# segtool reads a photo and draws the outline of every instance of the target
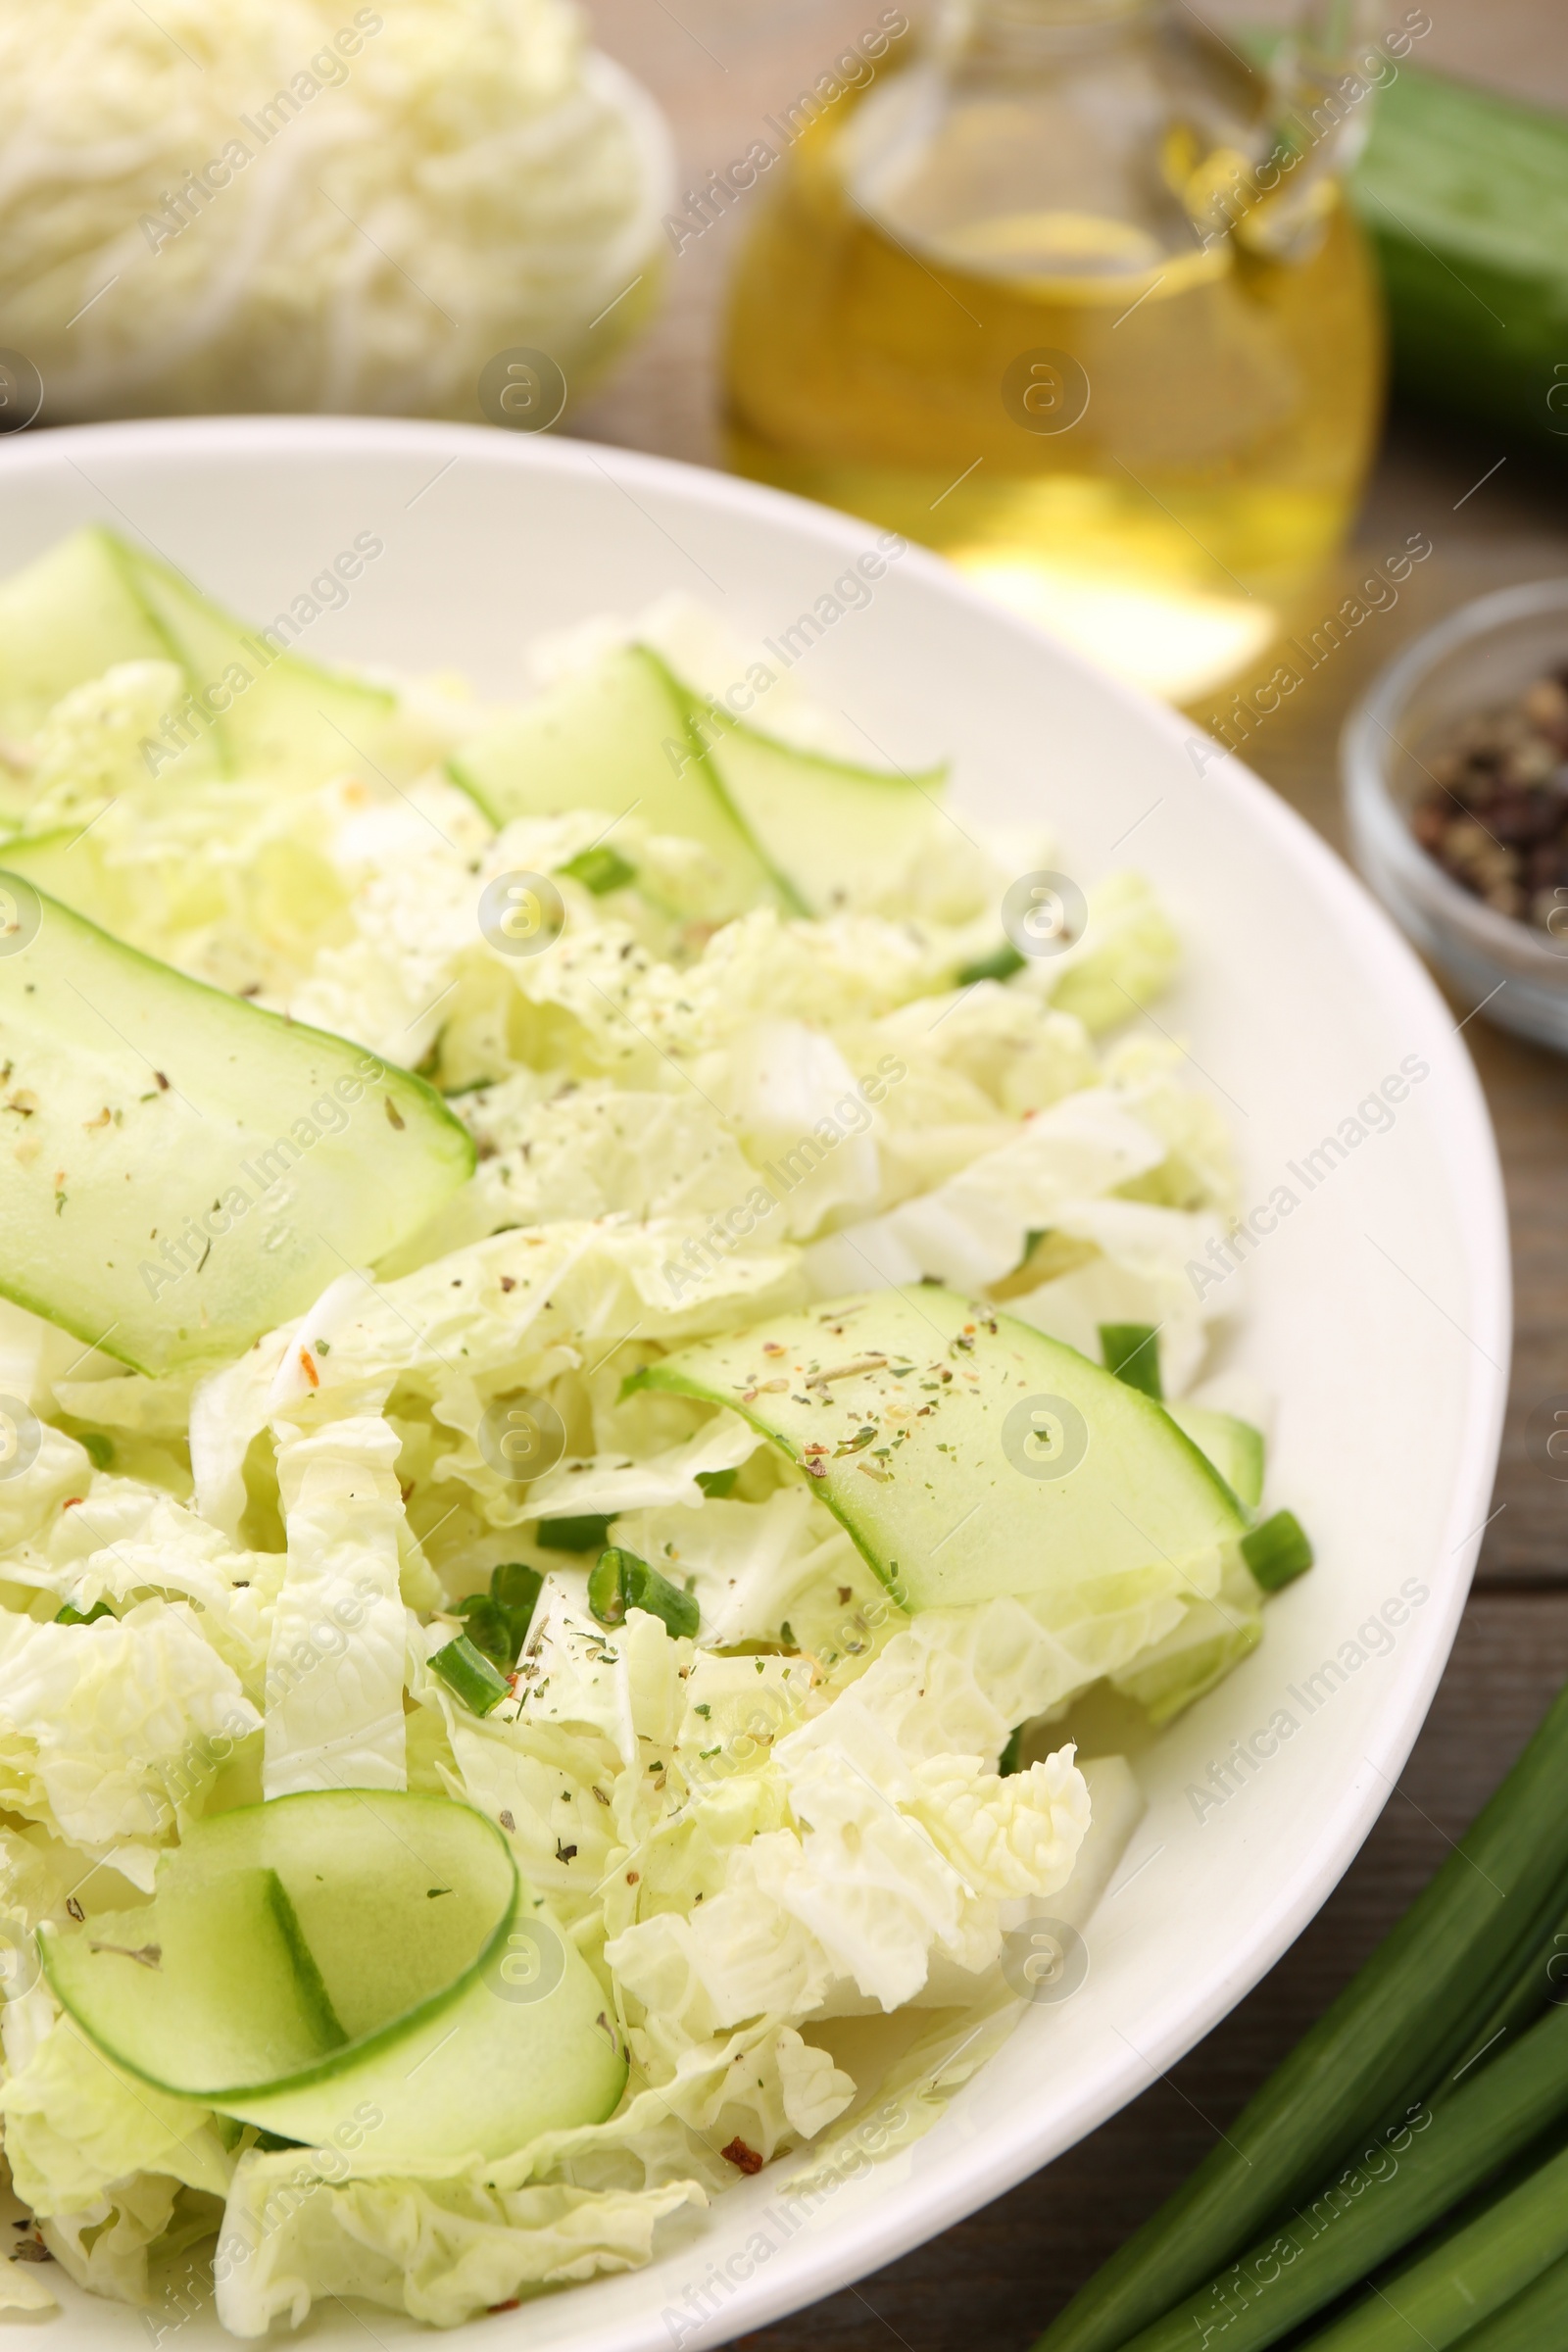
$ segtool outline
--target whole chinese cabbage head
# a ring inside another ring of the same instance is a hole
[[[41,373],[45,420],[213,411],[331,411],[479,417],[478,378],[489,360],[523,347],[547,353],[576,390],[646,312],[658,281],[653,250],[671,170],[666,130],[651,99],[588,44],[568,0],[404,0],[379,8],[343,0],[170,0],[153,15],[127,0],[0,0],[0,339]]]

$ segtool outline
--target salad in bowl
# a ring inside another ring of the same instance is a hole
[[[139,547],[85,528],[0,588],[0,2126],[20,2226],[0,2303],[46,2311],[50,2258],[86,2288],[135,2303],[176,2260],[210,2265],[220,2319],[239,2336],[350,2296],[445,2326],[651,2256],[766,2164],[819,2165],[879,2111],[878,2154],[923,2132],[1046,1985],[1071,1979],[1075,1938],[1138,1817],[1136,1776],[1115,1754],[1079,1763],[1071,1710],[1093,1692],[1157,1729],[1259,1642],[1265,1598],[1312,1560],[1295,1517],[1265,1503],[1264,1404],[1208,1363],[1235,1188],[1226,1124],[1174,1041],[1133,1017],[1170,979],[1180,945],[1147,883],[1125,871],[1079,888],[1049,840],[985,836],[945,807],[943,770],[871,769],[771,659],[680,599],[534,646],[510,708],[480,706],[458,681],[335,674],[303,659],[297,609],[251,628]]]

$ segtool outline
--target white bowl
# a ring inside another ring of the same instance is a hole
[[[1196,1076],[1229,1102],[1250,1205],[1288,1188],[1298,1204],[1259,1216],[1233,1356],[1279,1397],[1269,1497],[1295,1505],[1317,1542],[1319,1566],[1270,1606],[1262,1647],[1140,1760],[1150,1811],[1088,1933],[1091,1975],[1071,2001],[1029,2008],[1004,2053],[956,2095],[934,2132],[786,2224],[789,2159],[732,2190],[644,2272],[604,2278],[474,2325],[485,2343],[646,2352],[722,2341],[870,2273],[1054,2159],[1146,2087],[1226,2014],[1298,1935],[1349,1863],[1393,1788],[1447,1658],[1490,1502],[1510,1350],[1508,1258],[1497,1160],[1482,1096],[1448,1009],[1390,921],[1319,839],[1245,768],[1178,717],[986,602],[933,558],[912,549],[803,657],[803,680],[898,760],[956,755],[957,806],[989,818],[1049,815],[1078,875],[1135,861],[1155,880],[1189,946],[1187,976],[1156,1021],[1191,1044]],[[316,658],[463,669],[496,695],[517,689],[519,650],[534,633],[678,587],[711,599],[742,633],[777,638],[876,538],[867,526],[739,481],[611,449],[440,424],[270,418],[114,424],[13,439],[0,450],[0,560],[9,569],[89,517],[140,534],[249,617],[274,614],[362,531],[385,541],[343,608],[312,623],[301,646]],[[1383,1130],[1307,1161],[1403,1061],[1428,1066]],[[66,2290],[72,2347],[144,2344],[140,2316]],[[1211,1765],[1262,1733],[1224,1802],[1194,1796]],[[363,2344],[361,2323],[327,2303],[312,2340]],[[181,2326],[180,2352],[227,2340],[206,2315]],[[1355,1639],[1391,1598],[1396,1629]],[[376,2313],[378,2341],[420,2331]]]

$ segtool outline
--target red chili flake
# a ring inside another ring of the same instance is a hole
[[[299,1351],[299,1361],[313,1389],[319,1388],[319,1375],[317,1367],[308,1350],[302,1348]]]
[[[83,1908],[75,1896],[72,1894],[67,1896],[65,1905],[68,1915],[79,1923],[83,1921],[85,1916]]]
[[[488,2314],[498,2314],[513,2311],[521,2307],[520,2299],[515,2297],[499,2302],[486,2308]]]
[[[501,1275],[500,1280],[500,1287],[503,1293],[510,1293],[516,1287],[515,1278],[509,1275]]]
[[[721,2150],[721,2156],[748,2177],[754,2176],[763,2168],[764,2158],[737,2136]]]
[[[162,1071],[155,1069],[153,1073],[157,1087],[161,1091],[169,1091],[171,1082]]]
[[[639,1883],[640,1877],[640,1873],[634,1870],[625,1873],[627,1885],[635,1885]]]

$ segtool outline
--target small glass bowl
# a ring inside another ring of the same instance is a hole
[[[1429,778],[1424,766],[1451,728],[1483,708],[1515,700],[1544,673],[1568,662],[1568,579],[1526,584],[1476,600],[1425,633],[1383,670],[1349,716],[1342,740],[1342,770],[1352,851],[1364,877],[1409,937],[1490,1020],[1568,1053],[1568,892],[1563,899],[1562,935],[1494,911],[1451,879],[1413,837],[1409,812]]]

